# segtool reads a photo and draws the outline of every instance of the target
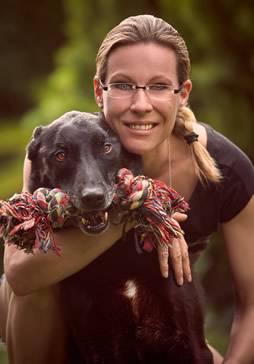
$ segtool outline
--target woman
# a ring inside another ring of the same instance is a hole
[[[172,27],[162,20],[148,15],[127,18],[111,31],[104,40],[97,55],[97,71],[94,81],[95,96],[98,106],[104,111],[108,124],[119,136],[126,149],[143,157],[145,175],[164,182],[175,189],[189,201],[191,209],[187,218],[180,214],[175,217],[182,225],[189,248],[189,253],[198,258],[207,244],[207,237],[220,225],[224,235],[236,293],[236,311],[228,351],[224,360],[214,351],[214,363],[252,363],[254,359],[254,336],[252,330],[254,315],[254,264],[254,245],[252,241],[254,234],[254,201],[253,194],[254,178],[253,167],[247,157],[229,141],[206,125],[197,123],[193,114],[187,105],[191,89],[189,56],[184,41]],[[64,344],[66,340],[63,317],[59,311],[58,282],[80,270],[118,240],[121,235],[121,226],[114,226],[104,233],[104,246],[93,244],[95,238],[86,236],[74,229],[57,233],[57,243],[61,246],[62,259],[50,254],[27,255],[12,247],[5,247],[5,272],[9,285],[4,279],[0,292],[0,300],[5,301],[6,315],[2,318],[1,331],[7,341],[10,362],[15,364],[49,362],[60,363],[64,361]],[[176,280],[181,286],[184,278],[191,281],[186,241],[182,239],[174,241],[173,248],[168,252],[164,249],[159,249],[159,259],[163,276],[167,277],[167,263],[169,253],[174,266]],[[30,165],[26,159],[24,170],[24,190],[27,190]],[[35,335],[37,329],[41,331],[39,337]],[[70,236],[73,244],[67,244]]]

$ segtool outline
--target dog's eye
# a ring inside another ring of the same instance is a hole
[[[110,144],[105,144],[103,147],[103,153],[105,153],[105,154],[110,152],[112,148],[112,145]]]
[[[67,156],[65,152],[61,151],[56,153],[56,158],[60,161],[65,161],[67,158]]]

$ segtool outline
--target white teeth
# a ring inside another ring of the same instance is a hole
[[[105,212],[104,218],[104,222],[107,222],[108,218],[108,212]]]
[[[81,217],[81,220],[84,225],[88,222],[87,221],[84,217]]]
[[[129,127],[133,129],[140,130],[149,130],[153,128],[153,124],[129,124]]]

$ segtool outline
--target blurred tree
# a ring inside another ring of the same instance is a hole
[[[254,77],[254,33],[253,29],[254,19],[254,3],[250,0],[245,0],[233,3],[228,0],[217,0],[210,2],[205,2],[201,0],[181,0],[181,6],[176,2],[169,2],[165,0],[160,0],[162,16],[178,29],[185,39],[189,49],[192,63],[192,74],[193,87],[190,102],[199,120],[211,124],[218,130],[228,137],[247,153],[254,162],[254,150],[253,145],[254,125],[252,121],[252,117],[254,106],[254,97],[252,81]]]
[[[53,69],[54,65],[53,55],[56,49],[63,44],[65,39],[63,31],[63,26],[65,18],[64,9],[62,0],[48,0],[40,1],[27,0],[23,2],[19,0],[11,0],[7,1],[1,1],[0,22],[0,47],[1,51],[0,60],[1,79],[0,88],[0,123],[3,118],[11,118],[19,116],[31,107],[35,105],[35,100],[33,97],[34,86],[48,74]]]

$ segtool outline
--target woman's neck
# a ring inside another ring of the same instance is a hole
[[[170,167],[172,163],[173,158],[175,158],[175,151],[172,155],[172,149],[177,149],[172,146],[176,144],[174,136],[170,136],[170,140],[164,140],[162,144],[157,147],[156,149],[149,152],[142,156],[144,165],[144,174],[149,177],[155,179],[162,181],[169,185],[170,181],[171,169]]]
[[[169,142],[166,140],[156,149],[143,156],[144,168],[144,174],[149,177],[163,182],[174,189],[188,200],[192,194],[197,183],[197,177],[195,176],[190,153],[190,148],[183,139],[171,135]],[[168,160],[170,155],[170,161]]]

